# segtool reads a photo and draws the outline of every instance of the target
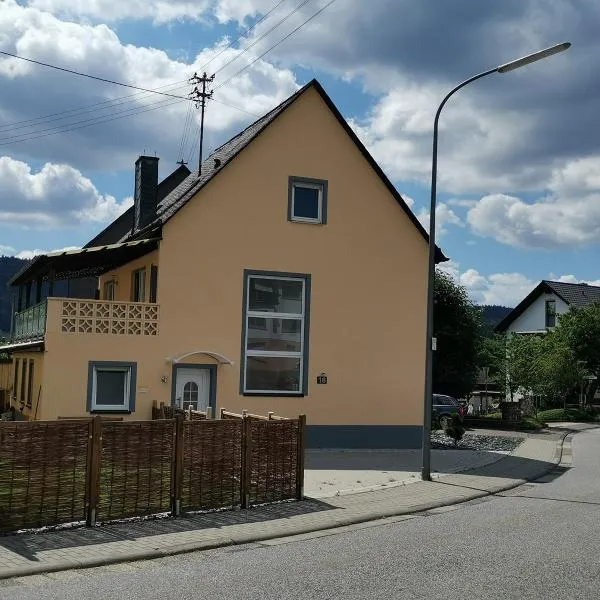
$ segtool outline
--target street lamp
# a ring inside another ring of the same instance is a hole
[[[442,101],[437,110],[434,122],[430,214],[429,239],[428,272],[426,347],[425,381],[424,400],[424,420],[422,450],[422,480],[431,481],[430,459],[431,455],[431,445],[432,377],[432,363],[434,346],[433,331],[433,309],[435,262],[435,223],[438,132],[438,124],[441,111],[446,103],[453,94],[468,84],[493,73],[506,73],[566,50],[572,45],[568,41],[537,52],[478,74],[464,81],[452,89]]]

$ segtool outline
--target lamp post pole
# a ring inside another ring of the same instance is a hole
[[[437,110],[434,121],[432,163],[428,256],[427,313],[424,400],[424,420],[422,446],[422,465],[421,476],[423,481],[431,481],[431,437],[432,415],[432,374],[434,342],[433,333],[433,315],[434,295],[435,261],[436,249],[435,240],[437,171],[438,135],[439,116],[443,108],[452,95],[466,85],[493,73],[503,74],[566,50],[570,47],[570,43],[566,42],[551,47],[478,74],[469,78],[456,86],[444,97]]]

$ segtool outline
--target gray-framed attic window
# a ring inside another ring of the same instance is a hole
[[[310,299],[311,276],[303,274],[245,270],[244,283],[241,372],[240,377],[240,393],[244,395],[269,396],[305,396],[308,392],[308,366]]]
[[[327,218],[328,184],[327,180],[290,176],[288,186],[288,221],[313,224],[327,224]]]
[[[88,368],[87,411],[91,413],[132,413],[135,409],[135,403],[137,372],[137,363],[133,362],[98,361],[89,361]]]

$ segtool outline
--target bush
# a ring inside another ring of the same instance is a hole
[[[502,419],[502,413],[500,412],[494,412],[496,413],[492,413],[485,415],[485,418],[496,419]]]
[[[465,428],[458,415],[454,414],[452,417],[451,424],[444,429],[444,433],[448,436],[454,440],[454,445],[457,446],[459,441],[463,438],[465,432]]]
[[[538,430],[544,427],[545,423],[541,419],[528,416],[524,417],[518,422],[517,429],[522,430]]]
[[[597,420],[597,414],[593,408],[589,408],[582,410],[578,408],[558,408],[538,412],[537,418],[540,420],[547,422],[564,421],[593,421]]]

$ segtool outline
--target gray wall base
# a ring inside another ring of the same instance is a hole
[[[421,448],[422,442],[422,427],[413,425],[308,425],[306,429],[306,448],[367,449],[412,449]]]

